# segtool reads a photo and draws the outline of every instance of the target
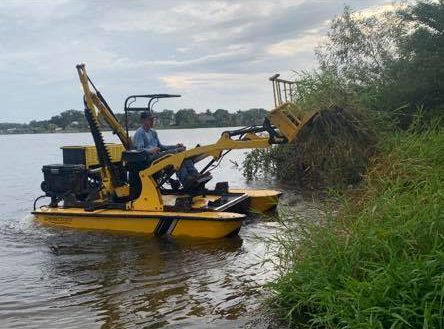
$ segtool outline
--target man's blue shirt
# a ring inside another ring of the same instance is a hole
[[[155,147],[159,147],[161,151],[165,151],[178,148],[176,145],[165,145],[161,144],[156,131],[152,129],[145,130],[142,126],[136,130],[136,131],[133,137],[133,142],[135,149],[140,150],[144,150],[150,154],[149,150]],[[187,178],[191,175],[198,175],[199,173],[195,167],[193,161],[190,159],[185,159],[182,166],[176,173],[177,176],[182,184],[182,185],[186,183]]]
[[[144,150],[148,152],[151,149],[155,147],[159,147],[161,151],[177,148],[175,145],[165,145],[161,144],[156,131],[152,129],[145,130],[143,127],[139,127],[134,134],[133,141],[135,149],[140,150]]]

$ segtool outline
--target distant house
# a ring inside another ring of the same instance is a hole
[[[161,112],[156,112],[155,114],[157,118],[157,125],[160,126],[166,127],[167,126],[171,126],[175,124],[174,116],[174,112],[170,110],[165,109]]]
[[[216,122],[215,121],[215,119],[212,114],[204,113],[199,113],[197,114],[199,122],[207,124]]]
[[[66,129],[64,130],[73,131],[79,130],[78,129],[80,125],[79,121],[72,121],[72,122],[68,124],[65,128]]]
[[[162,121],[162,125],[165,126],[174,126],[176,122],[175,122],[174,118],[170,118],[172,119],[165,119]]]
[[[31,131],[34,133],[43,133],[47,130],[43,127],[34,127],[30,129],[32,130]]]

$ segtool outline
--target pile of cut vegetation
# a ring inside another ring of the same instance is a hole
[[[247,179],[274,177],[280,181],[298,185],[307,188],[320,188],[341,186],[354,184],[360,180],[367,167],[369,158],[374,152],[376,140],[375,134],[369,126],[367,118],[361,111],[354,109],[348,109],[333,105],[321,109],[302,129],[296,141],[291,144],[278,145],[267,150],[255,150],[248,154],[244,162],[244,174]],[[302,111],[294,104],[291,109],[297,112]]]

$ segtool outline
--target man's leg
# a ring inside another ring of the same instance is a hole
[[[198,175],[199,173],[195,166],[194,167],[194,162],[190,159],[185,159],[182,166],[185,167],[189,175]]]
[[[150,154],[150,160],[151,162],[160,158],[168,154],[175,154],[174,150],[164,150],[166,151],[162,151],[155,154]]]
[[[148,162],[149,166],[153,163],[152,162],[163,157],[168,154],[173,154],[175,153],[174,150],[166,150],[155,154],[151,154],[150,153]],[[159,172],[157,174],[156,172],[153,176],[156,180],[161,176]]]
[[[179,180],[182,185],[183,186],[184,186],[187,180],[187,178],[189,175],[187,170],[185,166],[182,165],[180,169],[176,172],[176,176],[177,176]]]
[[[200,174],[194,165],[194,162],[190,159],[185,159],[182,164],[181,168],[178,170],[176,174],[183,187],[186,182],[187,182],[187,178],[191,176],[197,176]],[[158,153],[154,155],[151,155],[150,160],[153,161],[158,159],[162,157],[167,154],[172,154],[176,153],[175,150],[167,150]]]
[[[185,159],[181,167],[176,174],[183,187],[187,182],[189,177],[193,177],[191,176],[197,177],[199,174],[198,170],[196,169],[192,160],[190,159]]]

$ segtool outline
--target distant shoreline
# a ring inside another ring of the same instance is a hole
[[[154,112],[157,119],[156,125],[157,129],[184,129],[249,126],[263,123],[264,118],[268,115],[268,111],[262,108],[253,108],[248,110],[231,113],[223,109],[218,109],[213,112],[211,110],[201,113],[197,113],[192,109],[181,109],[176,112],[165,109],[160,112]],[[33,120],[28,123],[20,123],[0,122],[0,135],[29,134],[72,133],[89,132],[89,126],[83,111],[71,109],[54,116],[47,120]],[[130,130],[134,130],[138,128],[140,123],[140,119],[137,113],[130,112],[127,117],[122,113],[115,113],[116,120],[123,126],[127,124]],[[109,125],[103,125],[102,130],[110,130]]]
[[[31,132],[33,131],[13,132],[0,132],[0,136],[23,135],[56,134],[82,133],[87,133],[91,131],[88,129],[75,130],[71,129],[61,129],[63,130],[51,131],[39,131]],[[226,126],[173,126],[167,127],[163,126],[159,127],[155,127],[156,130],[167,130],[186,129],[190,129],[213,128],[224,128],[243,127],[241,126],[236,126],[228,125]],[[107,128],[101,131],[107,132],[111,132],[111,129]],[[135,130],[138,128],[130,128],[130,132]]]

